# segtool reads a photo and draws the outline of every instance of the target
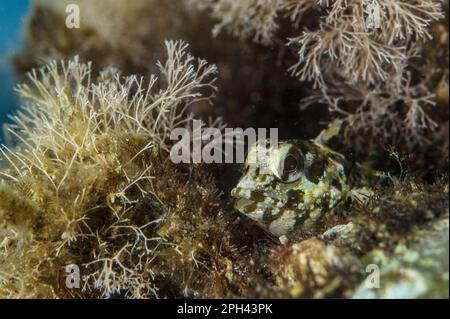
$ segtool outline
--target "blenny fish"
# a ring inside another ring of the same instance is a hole
[[[310,231],[325,214],[341,203],[352,197],[368,196],[369,192],[360,186],[358,166],[346,160],[345,156],[324,145],[339,132],[341,123],[337,122],[324,131],[315,140],[288,140],[280,142],[273,147],[268,140],[259,140],[250,148],[243,169],[243,174],[236,187],[232,190],[231,194],[235,199],[235,209],[254,220],[259,225],[273,235],[286,239],[289,235]]]

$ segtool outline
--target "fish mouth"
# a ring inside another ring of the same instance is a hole
[[[263,192],[256,190],[252,189],[234,188],[231,193],[232,197],[235,198],[234,205],[234,209],[239,212],[256,221],[260,222],[264,219],[264,215],[267,211],[271,209],[271,205],[267,201],[267,195]]]
[[[278,195],[274,193],[256,189],[243,188],[237,187],[238,188],[234,188],[231,192],[231,196],[236,199],[247,199],[256,202],[262,202],[267,198],[271,198],[276,200],[280,200],[281,199]]]
[[[271,196],[263,196],[266,194],[254,190],[250,191],[246,189],[233,189],[231,196],[235,198],[234,205],[234,209],[238,212],[246,216],[252,220],[260,227],[265,230],[270,232],[268,229],[268,223],[271,221],[266,219],[272,217],[272,206],[270,202],[267,202],[267,198]]]
[[[237,198],[234,203],[234,209],[238,211],[245,214],[250,214],[256,210],[257,206],[257,202],[254,201],[249,199],[243,198]]]
[[[263,202],[265,197],[259,192],[251,189],[234,188],[231,193],[232,197],[235,198],[234,207],[237,211],[244,213],[250,213],[256,210],[258,203]]]
[[[235,210],[249,218],[254,221],[257,225],[263,229],[267,229],[267,225],[265,225],[264,220],[264,214],[271,208],[267,207],[261,207],[258,202],[251,200],[243,198],[239,198],[235,200],[234,206]]]
[[[257,195],[258,193],[253,190],[236,187],[231,192],[231,196],[235,199],[234,204],[234,208],[238,211],[245,214],[252,214],[257,208],[258,203],[264,199],[262,197]]]

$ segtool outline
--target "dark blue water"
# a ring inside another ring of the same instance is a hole
[[[19,49],[21,44],[21,36],[25,17],[28,11],[29,5],[29,0],[1,0],[0,3],[0,127],[7,121],[7,114],[11,114],[17,106],[18,102],[13,89],[15,82],[10,62],[10,56],[14,51]],[[0,144],[1,142],[3,133],[1,129],[0,130]]]

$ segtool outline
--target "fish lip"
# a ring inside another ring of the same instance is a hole
[[[236,211],[250,219],[263,229],[266,229],[266,225],[263,223],[262,216],[263,213],[259,214],[254,213],[262,209],[263,212],[271,208],[267,207],[259,207],[258,210],[251,211],[247,211],[246,212],[245,207],[256,203],[255,201],[244,199],[237,199],[234,204],[234,207]],[[241,208],[239,205],[242,204]],[[244,201],[244,203],[241,202]]]
[[[248,188],[235,188],[231,191],[231,195],[234,199],[238,200],[243,199],[251,201],[255,203],[259,203],[261,201],[254,200],[251,195],[252,193],[264,197],[270,198],[275,200],[282,201],[284,198],[281,196],[270,192],[257,190]],[[244,195],[247,194],[249,195]]]
[[[235,210],[249,217],[254,220],[258,221],[261,219],[259,218],[255,218],[255,212],[260,211],[264,211],[271,210],[271,206],[266,204],[262,201],[259,201],[241,196],[242,197],[236,197],[233,206]],[[253,206],[254,206],[254,209],[248,209]]]
[[[255,202],[255,201],[251,199],[251,194],[253,190],[252,189],[242,188],[237,187],[231,190],[231,197],[235,199],[237,201],[243,199]]]
[[[237,188],[233,188],[231,191],[231,197],[235,199],[238,199],[242,197],[240,194],[241,193],[241,189],[236,187]]]
[[[248,214],[243,208],[243,207],[252,205],[256,203],[256,202],[249,199],[243,198],[236,198],[236,199],[233,206],[235,210],[240,212],[244,214]]]

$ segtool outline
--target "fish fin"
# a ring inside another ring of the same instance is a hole
[[[337,136],[340,132],[343,124],[343,120],[335,120],[329,124],[327,128],[326,128],[316,137],[315,142],[324,145],[328,143],[332,138]]]

